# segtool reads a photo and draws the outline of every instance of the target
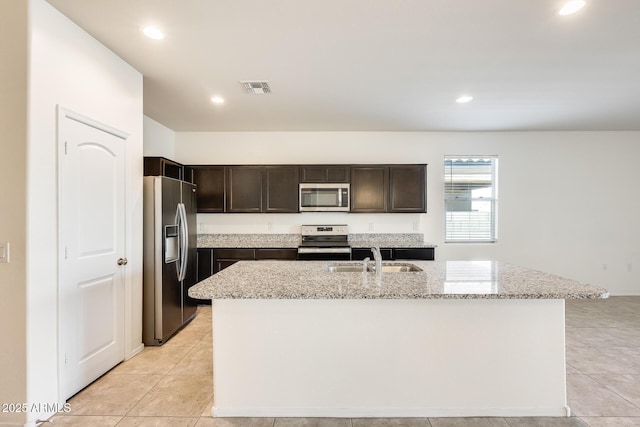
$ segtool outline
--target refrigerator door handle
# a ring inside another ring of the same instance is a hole
[[[183,217],[184,229],[184,247],[183,251],[184,257],[183,267],[182,280],[186,279],[188,265],[189,251],[189,231],[187,217],[186,208],[184,204],[181,204],[182,213]]]
[[[178,280],[181,281],[185,279],[187,270],[188,255],[188,244],[189,246],[188,237],[188,227],[186,215],[186,211],[185,207],[183,203],[178,203],[177,215],[179,219],[180,247],[179,257],[178,274]]]
[[[177,280],[179,281],[181,280],[182,262],[182,250],[183,244],[182,227],[183,229],[182,218],[180,208],[180,203],[176,207],[175,222],[177,229],[177,240],[178,244],[176,266],[176,270]]]

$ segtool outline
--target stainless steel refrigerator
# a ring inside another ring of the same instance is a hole
[[[147,345],[161,345],[193,318],[197,308],[197,302],[187,295],[188,289],[197,282],[197,241],[196,218],[196,186],[190,183],[166,177],[156,176],[143,177],[144,242],[143,299],[143,342]]]

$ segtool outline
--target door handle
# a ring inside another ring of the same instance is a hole
[[[129,261],[125,258],[119,258],[117,262],[118,265],[123,266],[121,265],[126,265],[128,262]]]

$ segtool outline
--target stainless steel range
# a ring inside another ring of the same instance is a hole
[[[298,249],[298,260],[351,260],[351,248],[348,241],[348,225],[301,225],[302,242]]]

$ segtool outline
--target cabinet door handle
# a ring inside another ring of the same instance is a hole
[[[125,258],[119,258],[117,262],[118,265],[123,266],[121,265],[126,265],[128,262],[129,261]]]

